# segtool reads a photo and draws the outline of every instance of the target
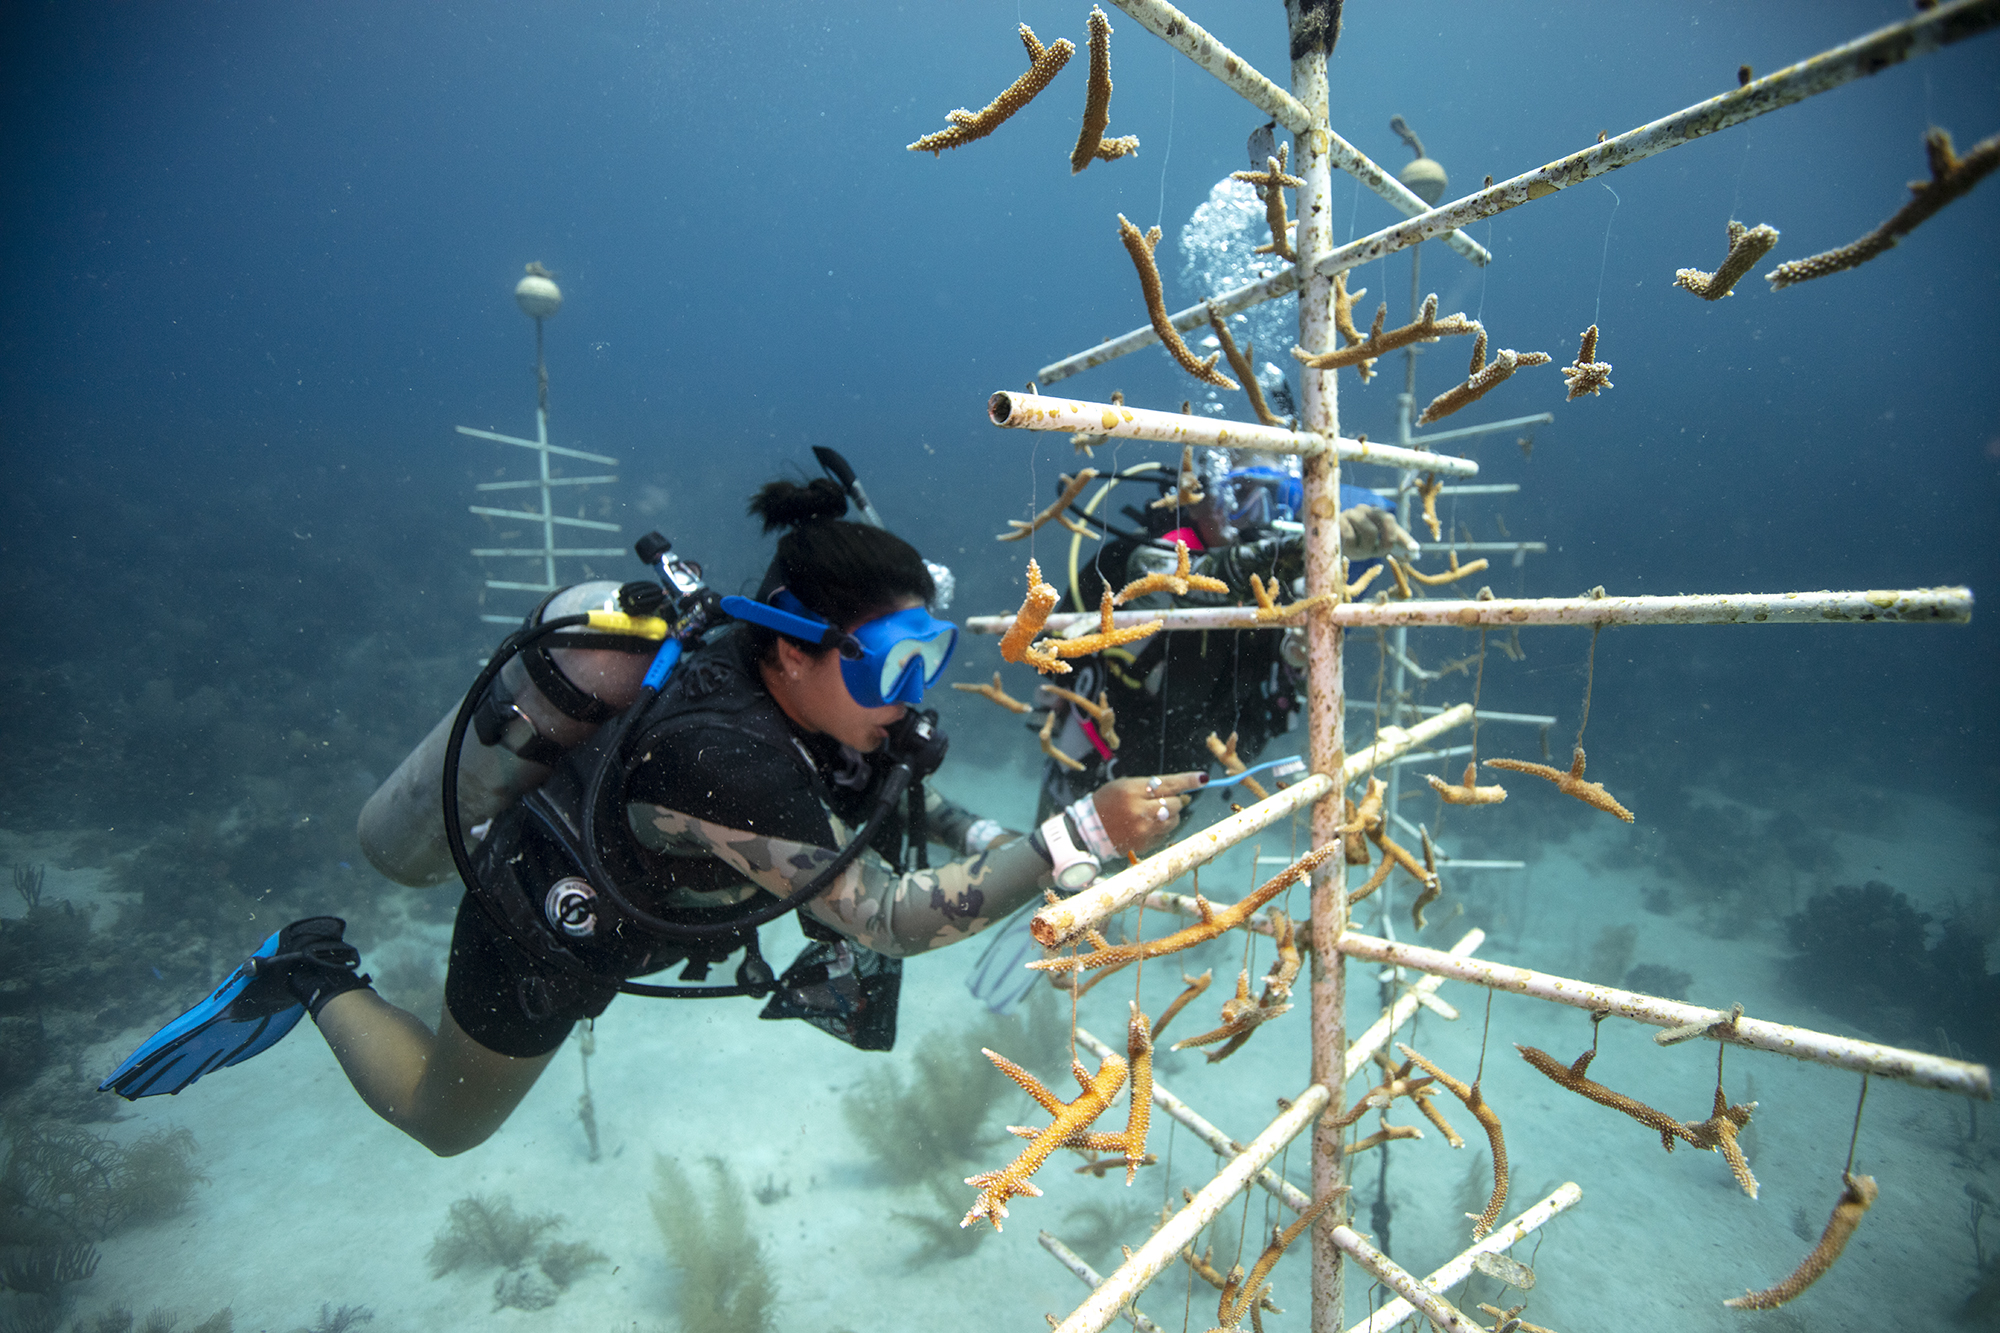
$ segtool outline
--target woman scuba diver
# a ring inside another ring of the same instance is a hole
[[[915,708],[949,661],[957,629],[927,612],[937,587],[918,551],[879,526],[844,520],[854,488],[819,479],[766,484],[748,505],[767,531],[785,530],[757,598],[714,598],[695,567],[652,547],[666,584],[588,585],[553,596],[497,654],[464,702],[375,794],[362,816],[362,845],[383,873],[406,884],[438,883],[455,863],[467,885],[456,919],[437,1031],[373,991],[338,917],[307,918],[275,933],[208,998],[150,1038],[101,1085],[129,1098],[177,1092],[212,1069],[250,1059],[310,1013],[364,1102],[439,1156],[478,1146],[507,1120],[577,1021],[597,1017],[616,994],[769,996],[763,1017],[800,1017],[866,1050],[892,1043],[900,959],[969,938],[1051,887],[1073,891],[1094,879],[1098,861],[1163,842],[1204,773],[1111,781],[1056,812],[1025,838],[948,803],[922,785],[946,750],[934,715]],[[812,943],[780,978],[757,953],[757,926],[793,910]],[[643,685],[627,628],[655,612],[679,616]],[[630,980],[679,964],[689,984],[740,951],[734,985],[650,985]],[[929,867],[926,843],[951,847],[957,859]],[[461,827],[485,833],[468,849]],[[737,623],[705,633],[724,614]]]

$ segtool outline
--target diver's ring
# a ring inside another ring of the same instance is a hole
[[[1157,795],[1161,785],[1161,781],[1159,777],[1155,776],[1148,779],[1146,789],[1147,795],[1152,796]]]
[[[1156,816],[1157,821],[1161,823],[1166,823],[1170,821],[1172,816],[1167,802],[1162,801],[1158,809]]]

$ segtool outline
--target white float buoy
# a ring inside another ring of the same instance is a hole
[[[526,267],[526,275],[518,282],[514,291],[515,299],[524,313],[538,321],[554,315],[560,308],[563,294],[550,273],[538,262],[530,262]]]

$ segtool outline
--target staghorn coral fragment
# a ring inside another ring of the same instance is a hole
[[[1053,731],[1056,714],[1051,710],[1046,716],[1042,726],[1037,734],[1041,750],[1045,755],[1070,771],[1081,771],[1086,767],[1084,763],[1061,750],[1054,742]]]
[[[1586,394],[1599,395],[1603,389],[1614,387],[1608,377],[1613,368],[1610,364],[1594,360],[1599,334],[1598,327],[1594,322],[1582,335],[1578,356],[1572,364],[1560,370],[1568,386],[1567,401],[1572,401]]]
[[[1334,593],[1321,593],[1280,606],[1276,601],[1276,593],[1280,586],[1275,576],[1269,584],[1265,584],[1256,572],[1251,573],[1251,591],[1256,603],[1255,619],[1261,623],[1272,623],[1287,620],[1319,606],[1337,601]],[[1371,570],[1363,579],[1345,589],[1350,595],[1364,588],[1375,571]]]
[[[1909,182],[1913,198],[1876,229],[1851,244],[1800,260],[1786,261],[1765,276],[1773,291],[1858,266],[1893,248],[1899,240],[1946,205],[1965,194],[2000,163],[2000,134],[1981,141],[1963,157],[1957,156],[1949,132],[1935,126],[1926,133],[1924,141],[1931,180]]]
[[[1070,667],[1047,652],[1040,643],[1034,641],[1060,597],[1055,589],[1042,580],[1038,562],[1031,557],[1027,567],[1028,586],[1023,604],[1013,624],[1002,637],[999,646],[1004,661],[1031,664],[1044,673],[1069,673]]]
[[[1351,1156],[1376,1148],[1388,1142],[1399,1140],[1421,1140],[1424,1136],[1420,1127],[1390,1125],[1384,1116],[1379,1122],[1378,1130],[1358,1140],[1346,1149],[1346,1155]]]
[[[1057,660],[1091,655],[1110,647],[1118,646],[1148,637],[1162,628],[1163,622],[1156,620],[1121,628],[1114,625],[1114,599],[1108,587],[1103,592],[1100,607],[1100,631],[1070,638],[1040,641],[1029,649],[1027,654],[1029,662],[1036,662],[1038,654],[1051,661],[1055,661],[1062,671],[1069,671],[1067,664]]]
[[[1083,1089],[1074,1100],[1064,1104],[1029,1072],[988,1048],[981,1052],[1055,1118],[1053,1124],[1035,1134],[1026,1147],[1007,1167],[966,1178],[966,1183],[980,1189],[979,1199],[960,1222],[962,1229],[983,1218],[990,1221],[996,1231],[1002,1230],[1001,1219],[1008,1215],[1007,1200],[1019,1196],[1038,1197],[1042,1192],[1029,1178],[1065,1140],[1083,1133],[1108,1106],[1128,1077],[1127,1061],[1115,1055],[1107,1056],[1094,1076],[1086,1073],[1081,1063],[1072,1062],[1072,1073]]]
[[[1208,303],[1204,303],[1212,330],[1216,335],[1228,362],[1241,379],[1253,409],[1261,424],[1283,428],[1290,424],[1272,413],[1257,379],[1251,357],[1254,352],[1254,344],[1246,344],[1245,348],[1238,349],[1222,318]]]
[[[1357,365],[1364,361],[1371,361],[1388,352],[1419,342],[1434,341],[1444,336],[1475,333],[1479,326],[1458,313],[1439,320],[1436,315],[1438,297],[1433,293],[1426,297],[1417,319],[1407,325],[1384,332],[1383,325],[1386,314],[1386,304],[1380,306],[1368,336],[1358,343],[1314,356],[1299,347],[1294,347],[1292,355],[1308,368],[1325,370]]]
[[[1583,781],[1586,754],[1579,744],[1574,750],[1571,768],[1565,773],[1548,765],[1509,759],[1491,759],[1483,761],[1487,766],[1530,774],[1551,781],[1561,791],[1593,807],[1614,815],[1629,824],[1637,822],[1635,816],[1607,792],[1601,783]]]
[[[1354,304],[1368,292],[1366,288],[1359,289],[1350,294],[1347,289],[1347,271],[1343,271],[1335,275],[1333,286],[1335,328],[1341,334],[1346,346],[1351,347],[1361,344],[1364,340],[1353,320],[1352,312]],[[1354,364],[1363,385],[1373,378],[1375,358],[1368,358]],[[1386,305],[1379,309],[1376,324],[1371,334],[1379,332],[1381,319],[1386,315]]]
[[[1426,775],[1426,781],[1445,803],[1455,805],[1481,805],[1502,803],[1507,797],[1507,790],[1501,785],[1476,786],[1476,764],[1468,762],[1460,785],[1447,784],[1434,775]]]
[[[1714,301],[1730,295],[1736,282],[1778,242],[1779,232],[1768,224],[1748,228],[1732,218],[1728,223],[1729,251],[1721,266],[1712,274],[1691,268],[1678,269],[1673,285],[1684,288],[1707,300]]]
[[[1397,863],[1393,857],[1385,856],[1367,880],[1358,888],[1349,893],[1348,902],[1350,908],[1369,897],[1387,882]],[[1364,851],[1364,863],[1366,855]]]
[[[1772,1287],[1725,1301],[1725,1306],[1738,1309],[1774,1309],[1796,1297],[1824,1274],[1840,1256],[1864,1215],[1879,1196],[1879,1189],[1873,1177],[1853,1175],[1850,1171],[1843,1173],[1843,1190],[1817,1244],[1794,1272]]]
[[[1126,1170],[1126,1185],[1132,1185],[1138,1167],[1153,1164],[1158,1160],[1144,1149],[1149,1128],[1152,1091],[1153,1032],[1136,1002],[1129,1002],[1130,1014],[1128,1025],[1128,1061],[1131,1070],[1127,1128],[1115,1134],[1074,1131],[1058,1145],[1087,1153],[1121,1152]],[[1088,1171],[1102,1178],[1103,1171],[1116,1163],[1108,1161],[1101,1165],[1093,1161],[1078,1169],[1079,1173]],[[1036,1131],[1012,1126],[1009,1131],[1023,1138],[1035,1138]]]
[[[1173,325],[1164,303],[1161,280],[1153,252],[1161,236],[1161,229],[1156,225],[1143,234],[1120,213],[1118,217],[1120,237],[1133,261],[1139,277],[1151,325],[1164,346],[1177,363],[1192,376],[1210,385],[1232,391],[1240,387],[1238,383],[1214,368],[1221,355],[1219,351],[1204,359],[1195,356]]]
[[[1056,501],[1039,513],[1031,521],[1007,520],[1014,531],[997,535],[995,539],[1004,542],[1021,540],[1052,521],[1058,521],[1069,531],[1095,539],[1099,536],[1094,529],[1071,518],[1064,512],[1099,474],[1094,468],[1083,468],[1074,478],[1065,474],[1060,478],[1063,488]]]
[[[1416,425],[1426,425],[1450,415],[1482,397],[1514,374],[1517,369],[1549,363],[1553,358],[1542,352],[1517,352],[1512,349],[1499,349],[1490,365],[1485,364],[1485,330],[1474,322],[1477,337],[1468,380],[1435,397],[1416,420]]]
[[[1161,938],[1113,946],[1095,929],[1086,934],[1093,946],[1090,953],[1034,960],[1025,965],[1031,969],[1055,972],[1093,970],[1133,960],[1158,957],[1185,950],[1243,924],[1259,908],[1313,870],[1339,850],[1339,844],[1330,844],[1305,854],[1236,904],[1218,910],[1197,893],[1195,901],[1201,920]]]
[[[1068,39],[1059,39],[1046,48],[1042,45],[1031,28],[1024,23],[1019,26],[1019,34],[1030,61],[1030,68],[978,113],[972,113],[961,108],[947,114],[948,128],[924,136],[907,146],[907,151],[931,151],[934,156],[987,136],[1034,98],[1060,71],[1076,48]]]
[[[1456,549],[1448,551],[1448,570],[1438,574],[1427,574],[1408,565],[1403,570],[1409,577],[1429,586],[1446,585],[1485,571],[1490,563],[1483,557],[1463,566],[1458,563]],[[1397,559],[1391,555],[1390,560]]]
[[[1596,1053],[1595,1049],[1585,1052],[1573,1065],[1566,1065],[1537,1047],[1517,1045],[1517,1049],[1529,1064],[1561,1086],[1594,1102],[1627,1115],[1659,1133],[1665,1150],[1671,1152],[1677,1139],[1699,1146],[1710,1147],[1686,1125],[1653,1107],[1589,1079],[1585,1073]]]
[[[1422,504],[1422,518],[1434,541],[1442,540],[1442,527],[1436,508],[1444,483],[1433,471],[1416,483],[1415,488]],[[1476,373],[1483,363],[1486,332],[1480,327],[1476,336],[1472,370]]]
[[[1435,847],[1425,827],[1419,826],[1423,850],[1423,887],[1419,895],[1413,902],[1411,910],[1414,929],[1421,932],[1426,926],[1425,909],[1442,896],[1441,882],[1437,874]]]
[[[1176,997],[1163,1012],[1159,1021],[1152,1028],[1152,1034],[1156,1039],[1172,1019],[1183,1009],[1204,993],[1212,982],[1214,972],[1206,970],[1198,977],[1190,978],[1183,973],[1184,991]]]
[[[1199,485],[1199,476],[1195,468],[1191,445],[1185,445],[1179,466],[1174,494],[1165,495],[1147,506],[1153,509],[1176,508],[1190,508],[1200,503],[1206,498]],[[1183,403],[1183,414],[1187,412],[1189,404]]]
[[[1694,1136],[1697,1145],[1717,1151],[1723,1156],[1740,1188],[1753,1200],[1758,1198],[1760,1187],[1737,1140],[1738,1133],[1747,1124],[1756,1106],[1755,1102],[1730,1106],[1719,1083],[1714,1094],[1713,1110],[1710,1118],[1702,1122],[1691,1122],[1686,1126]]]
[[[1090,718],[1109,747],[1115,751],[1120,747],[1115,729],[1116,711],[1108,702],[1107,692],[1100,690],[1098,701],[1093,702],[1085,697],[1059,686],[1045,684],[1043,688],[1056,697],[1070,704]]]
[[[1271,1240],[1254,1264],[1248,1277],[1235,1284],[1225,1280],[1217,1317],[1225,1329],[1238,1329],[1247,1314],[1260,1330],[1262,1323],[1254,1318],[1259,1308],[1278,1310],[1269,1303],[1267,1278],[1289,1247],[1338,1199],[1349,1191],[1349,1186],[1338,1186],[1313,1202],[1288,1226],[1281,1230],[1274,1225]]]
[[[1000,673],[995,670],[991,684],[972,684],[953,682],[952,688],[959,691],[976,694],[986,698],[1013,713],[1024,714],[1031,711],[1031,706],[1027,703],[1013,698],[1004,692]]]
[[[1267,221],[1272,237],[1271,243],[1252,248],[1254,254],[1272,254],[1288,262],[1297,263],[1297,255],[1290,242],[1291,226],[1282,192],[1285,188],[1300,189],[1305,181],[1285,173],[1290,145],[1281,145],[1276,156],[1267,158],[1268,168],[1264,171],[1239,171],[1231,173],[1233,179],[1250,183],[1255,187],[1257,195],[1266,205]]]
[[[1488,1234],[1499,1217],[1507,1196],[1509,1172],[1501,1121],[1483,1097],[1479,1084],[1467,1085],[1446,1073],[1402,1042],[1396,1045],[1407,1060],[1422,1068],[1461,1100],[1486,1131],[1493,1159],[1494,1187],[1485,1210],[1475,1221],[1473,1240],[1481,1239]]]
[[[1233,731],[1225,744],[1215,732],[1211,731],[1205,739],[1205,745],[1227,775],[1232,776],[1243,773],[1246,767],[1237,753],[1238,732]],[[1267,799],[1270,794],[1253,778],[1246,778],[1241,785],[1247,788],[1260,800]]]
[[[1218,1291],[1223,1292],[1223,1309],[1237,1297],[1241,1283],[1241,1268],[1238,1264],[1227,1277],[1213,1267],[1213,1245],[1207,1247],[1201,1257],[1195,1257],[1191,1244],[1182,1248],[1180,1255],[1188,1264],[1192,1272]],[[1267,1291],[1254,1297],[1256,1310],[1281,1314],[1285,1312],[1276,1306]],[[1261,1321],[1253,1314],[1253,1322],[1261,1330]],[[1163,1218],[1171,1215],[1171,1210],[1163,1207]],[[1348,1187],[1342,1186],[1335,1193],[1344,1193]]]
[[[1112,85],[1109,73],[1109,40],[1112,30],[1101,7],[1094,6],[1087,20],[1090,62],[1085,105],[1079,137],[1070,159],[1073,175],[1081,172],[1095,160],[1112,161],[1138,152],[1139,141],[1135,135],[1109,139],[1102,136],[1108,122]]]
[[[1208,1054],[1208,1063],[1218,1062],[1241,1048],[1256,1027],[1287,1012],[1291,1007],[1288,1002],[1272,998],[1276,994],[1267,982],[1266,995],[1260,999],[1252,997],[1249,991],[1249,974],[1247,969],[1240,972],[1236,992],[1222,1007],[1220,1025],[1208,1032],[1179,1041],[1172,1047],[1175,1051],[1225,1043],[1220,1050]],[[1288,983],[1282,993],[1289,995]],[[1274,913],[1274,919],[1284,914]]]
[[[1190,590],[1226,593],[1230,590],[1222,580],[1191,573],[1191,557],[1185,542],[1176,540],[1176,569],[1174,573],[1152,572],[1132,581],[1119,590],[1111,600],[1111,605],[1120,606],[1137,598],[1159,592],[1169,592],[1177,596],[1185,596]]]

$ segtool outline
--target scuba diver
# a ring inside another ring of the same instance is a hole
[[[1271,739],[1286,732],[1300,707],[1305,663],[1304,628],[1158,635],[1074,662],[1070,691],[1089,699],[1104,691],[1116,715],[1122,745],[1114,752],[1084,713],[1058,699],[1053,743],[1081,769],[1050,759],[1046,764],[1040,804],[1044,816],[1123,771],[1207,770],[1213,759],[1205,737],[1237,735],[1237,757],[1251,765]],[[1207,449],[1199,459],[1201,499],[1190,507],[1124,508],[1134,529],[1120,529],[1090,514],[1078,513],[1106,533],[1104,546],[1089,565],[1072,564],[1071,598],[1074,609],[1094,609],[1103,586],[1117,587],[1150,573],[1174,571],[1176,540],[1188,545],[1192,572],[1220,579],[1230,587],[1227,594],[1192,592],[1178,599],[1163,591],[1129,603],[1132,610],[1227,606],[1250,601],[1252,573],[1298,597],[1304,572],[1303,529],[1295,519],[1303,501],[1296,461],[1231,468],[1226,452]],[[1414,553],[1420,548],[1373,491],[1342,484],[1339,523],[1352,578],[1391,551]],[[1114,481],[1149,481],[1171,492],[1175,486],[1158,471],[1129,469]]]
[[[306,918],[273,934],[209,997],[144,1042],[101,1086],[129,1098],[178,1092],[209,1071],[254,1057],[310,1014],[364,1102],[441,1157],[476,1147],[509,1118],[577,1021],[598,1017],[616,995],[765,997],[764,1018],[799,1017],[864,1050],[892,1044],[902,957],[964,941],[1052,887],[1071,893],[1094,879],[1100,860],[1146,850],[1168,837],[1205,772],[1117,779],[1079,797],[1024,836],[948,803],[923,785],[948,747],[935,713],[917,708],[952,656],[958,629],[930,614],[939,581],[915,549],[883,527],[844,461],[826,451],[827,478],[767,483],[748,506],[781,539],[756,597],[717,597],[657,533],[637,543],[658,581],[583,584],[551,595],[496,652],[465,697],[368,801],[358,829],[367,856],[387,877],[412,886],[463,879],[437,1030],[375,994],[338,917]],[[780,977],[758,953],[757,927],[795,910],[809,946]],[[733,984],[702,984],[710,968],[740,954]],[[679,985],[632,981],[679,964]],[[949,847],[955,859],[930,867],[927,844]]]

